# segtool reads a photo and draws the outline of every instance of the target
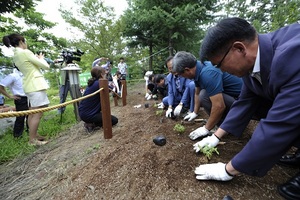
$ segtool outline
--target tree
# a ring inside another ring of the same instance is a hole
[[[258,32],[263,33],[269,32],[275,30],[288,24],[296,22],[300,17],[300,1],[296,0],[253,0],[249,1],[239,0],[230,0],[226,2],[225,9],[226,16],[236,16],[241,17],[246,19],[254,25]]]
[[[55,59],[61,50],[65,47],[67,43],[66,39],[56,37],[52,34],[46,32],[45,30],[53,27],[55,24],[51,22],[47,21],[43,18],[44,14],[36,12],[34,8],[30,8],[25,11],[17,10],[13,13],[13,17],[0,16],[0,35],[1,41],[3,36],[13,33],[18,33],[22,35],[26,38],[28,44],[28,48],[35,53],[41,51],[45,53],[47,58]],[[1,55],[0,60],[0,66],[4,66],[6,68],[12,68],[13,66],[12,59],[7,57],[3,56],[2,52],[0,52]],[[51,68],[51,74],[56,75],[56,70]],[[23,28],[20,21],[27,25]]]
[[[62,38],[58,38],[53,35],[46,32],[45,33],[45,29],[49,29],[56,25],[54,23],[44,20],[44,14],[36,12],[34,8],[31,8],[25,11],[17,10],[13,13],[15,18],[0,16],[0,24],[1,22],[0,34],[1,40],[4,35],[7,35],[13,33],[18,33],[24,36],[27,40],[29,45],[28,47],[31,51],[35,52],[40,51],[49,52],[56,51],[66,46],[66,40]],[[26,25],[25,28],[20,25],[19,21],[23,21]],[[48,56],[53,56],[49,54]]]
[[[132,0],[128,10],[125,11],[124,17],[124,21],[126,25],[123,35],[130,38],[129,46],[133,47],[140,46],[149,48],[149,69],[153,70],[152,62],[154,49],[161,50],[168,46],[167,53],[164,54],[164,58],[168,55],[173,55],[176,50],[188,50],[194,53],[199,50],[200,40],[203,36],[203,32],[200,27],[205,24],[207,24],[209,20],[212,20],[212,15],[209,13],[217,9],[213,4],[217,1],[201,0],[203,1],[195,0],[155,0],[151,1],[143,0]]]
[[[123,25],[121,21],[115,19],[115,15],[112,7],[105,7],[102,0],[77,0],[76,3],[79,7],[75,13],[73,8],[68,10],[60,8],[63,19],[73,27],[77,28],[84,36],[82,39],[77,40],[73,40],[72,45],[77,47],[81,49],[86,52],[81,62],[90,69],[91,64],[93,60],[97,57],[109,57],[112,61],[117,56],[125,53],[125,48],[126,44],[122,38],[122,27]]]
[[[34,7],[37,4],[34,2],[38,2],[42,0],[16,0],[18,1],[12,0],[2,0],[0,3],[0,14],[3,13],[7,13],[5,12],[11,13],[17,10],[18,9],[25,11],[30,8]]]

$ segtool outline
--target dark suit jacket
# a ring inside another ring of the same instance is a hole
[[[300,147],[300,23],[295,23],[268,34],[259,35],[260,63],[260,73],[262,81],[262,85],[254,78],[250,75],[243,78],[244,83],[239,100],[234,103],[224,122],[220,127],[226,131],[234,135],[240,136],[248,124],[255,112],[259,112],[261,107],[268,108],[265,118],[261,119],[252,136],[247,144],[232,160],[233,167],[239,171],[250,175],[259,176],[264,176],[286,151],[292,146]]]

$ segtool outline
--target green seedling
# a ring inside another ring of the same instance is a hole
[[[179,133],[180,134],[184,132],[185,131],[185,127],[184,126],[180,124],[176,124],[173,129],[175,131]]]
[[[156,115],[161,116],[163,112],[163,110],[157,110],[156,113]]]
[[[200,151],[206,156],[208,160],[210,160],[214,152],[219,155],[219,153],[216,147],[210,147],[206,145],[205,147],[204,145],[203,149],[202,147]]]

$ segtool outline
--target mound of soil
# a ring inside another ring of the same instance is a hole
[[[151,100],[147,102],[144,98],[144,83],[139,83],[133,87],[128,87],[127,105],[123,107],[120,99],[119,106],[115,106],[111,101],[111,113],[119,118],[119,122],[113,129],[113,138],[104,140],[102,129],[87,134],[83,126],[83,121],[77,124],[46,145],[41,147],[32,155],[0,165],[0,199],[7,199],[148,199],[223,199],[224,195],[229,195],[236,199],[281,199],[276,190],[277,185],[283,183],[297,172],[298,170],[276,166],[263,178],[252,177],[244,175],[239,176],[228,182],[206,181],[196,181],[194,173],[195,167],[205,163],[228,162],[236,153],[240,151],[250,138],[252,131],[256,126],[256,122],[251,122],[241,138],[229,136],[224,139],[225,144],[217,146],[220,155],[214,154],[209,161],[203,154],[195,155],[192,146],[196,141],[191,141],[188,136],[191,131],[201,126],[201,123],[183,123],[180,119],[172,120],[157,113],[158,109],[153,105],[159,101]],[[153,143],[153,138],[161,134],[166,137],[167,143],[163,146],[158,146]],[[173,129],[176,124],[183,124],[186,129],[184,133],[178,134]],[[208,118],[202,110],[199,114],[199,118]],[[144,103],[150,103],[149,109],[144,107]],[[140,109],[133,106],[141,104]]]

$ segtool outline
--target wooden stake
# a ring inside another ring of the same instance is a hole
[[[104,89],[100,91],[101,108],[103,125],[104,134],[104,138],[106,139],[108,139],[112,138],[112,130],[111,111],[110,106],[109,93],[108,80],[106,79],[100,79],[99,82],[99,87]]]

